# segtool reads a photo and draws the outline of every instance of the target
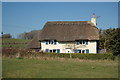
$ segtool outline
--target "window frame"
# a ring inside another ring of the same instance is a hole
[[[57,53],[60,53],[60,49],[56,49]]]
[[[49,49],[46,49],[45,52],[49,52]]]
[[[89,49],[87,49],[84,51],[88,54],[89,53]]]
[[[47,40],[45,40],[45,41],[45,42],[47,46],[49,41]]]
[[[47,45],[51,44],[52,45],[56,45],[57,43],[57,41],[55,40],[45,40],[46,44]]]

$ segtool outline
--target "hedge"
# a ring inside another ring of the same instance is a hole
[[[117,57],[112,54],[85,54],[75,53],[71,53],[71,57],[74,58],[85,59],[98,60],[103,60],[107,59],[109,60],[113,60]],[[46,53],[46,55],[48,55],[50,57],[57,57],[70,58],[70,53]]]
[[[32,52],[32,50],[26,49],[12,48],[3,48],[2,51],[3,51],[2,54],[3,56],[10,57],[16,57],[16,55],[20,54],[20,57],[29,57],[27,58],[31,57],[35,57],[33,58],[38,57],[46,57],[44,56],[51,57],[55,57],[66,58],[70,58],[70,54],[71,56],[71,58],[85,59],[96,60],[105,60],[106,59],[111,60],[115,60],[117,57],[112,54],[106,54],[108,53],[102,54],[89,54],[75,53],[70,53],[72,54],[68,53],[41,53],[39,52],[35,53],[37,52]]]

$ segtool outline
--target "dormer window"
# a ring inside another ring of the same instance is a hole
[[[88,40],[86,40],[86,45],[88,45]]]
[[[79,45],[79,40],[78,41],[77,39],[76,44]]]
[[[80,39],[79,43],[82,44],[82,41]]]
[[[88,45],[88,40],[77,40],[76,43],[77,45],[81,44],[85,44]]]
[[[48,45],[48,40],[46,40],[46,45]]]
[[[82,41],[84,45],[85,43],[84,39],[83,41]]]
[[[50,43],[53,44],[54,42],[54,40],[50,40]]]
[[[51,44],[52,45],[56,45],[56,42],[58,41],[54,40],[46,40],[46,45]]]
[[[57,41],[55,40],[54,40],[54,44],[55,46]]]

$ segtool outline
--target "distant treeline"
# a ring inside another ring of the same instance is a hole
[[[26,32],[22,33],[17,36],[18,39],[23,39],[28,40],[33,39],[33,37],[37,34],[39,30],[33,30],[29,32]],[[1,36],[0,37],[5,38],[13,38],[11,34],[5,34],[2,32],[1,34],[3,35]]]
[[[33,37],[37,34],[39,30],[33,30],[29,32],[25,32],[18,35],[18,39],[27,39],[25,40],[33,39]]]
[[[5,38],[12,38],[12,35],[10,34],[6,34],[0,33],[3,35],[0,37]]]

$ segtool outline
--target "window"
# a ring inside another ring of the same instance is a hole
[[[56,53],[60,53],[60,49],[50,49],[52,50],[46,49],[45,52]]]
[[[80,41],[79,41],[81,45],[82,43],[81,39]]]
[[[57,45],[56,44],[57,41],[55,40],[46,40],[46,45],[51,44]]]
[[[46,49],[45,52],[49,52],[49,49]]]
[[[88,45],[88,40],[86,40],[86,45]]]
[[[81,50],[78,50],[78,53],[81,53]]]
[[[50,40],[48,40],[49,44],[51,44]]]
[[[82,53],[85,53],[85,50],[82,50]]]
[[[84,50],[76,49],[75,48],[74,53],[86,53],[84,52],[89,53],[89,49]]]
[[[77,40],[76,44],[79,45],[79,42]]]
[[[54,40],[54,45],[56,45],[56,40]]]
[[[56,53],[56,49],[53,49],[53,53]]]
[[[52,50],[49,50],[50,53],[52,53]]]
[[[84,45],[85,43],[84,39],[83,41],[82,41]]]
[[[78,50],[76,49],[75,48],[74,53],[78,53]]]
[[[60,49],[57,49],[57,53],[60,53]]]
[[[79,45],[79,40],[78,41],[77,39],[76,44]]]
[[[46,45],[48,45],[48,40],[46,40]]]
[[[89,53],[89,49],[86,49],[86,53]]]
[[[77,40],[76,43],[77,45],[81,44],[85,44],[88,45],[88,40]]]
[[[76,49],[75,48],[74,53],[81,53],[81,50]]]
[[[52,45],[54,42],[54,40],[49,41],[51,42]]]

